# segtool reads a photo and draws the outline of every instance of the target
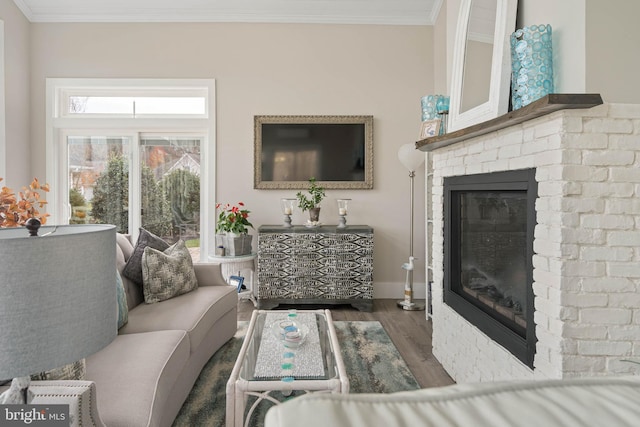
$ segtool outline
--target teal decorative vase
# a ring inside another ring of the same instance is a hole
[[[552,40],[552,27],[548,25],[535,25],[516,30],[510,37],[512,64],[512,104],[513,110],[519,109],[544,96],[553,92]]]
[[[421,98],[422,116],[422,121],[438,119],[442,120],[442,123],[440,127],[439,135],[446,133],[446,124],[449,107],[450,97],[443,95],[428,95]]]
[[[422,116],[422,121],[431,120],[438,118],[437,105],[439,99],[444,97],[441,95],[428,95],[421,98]]]

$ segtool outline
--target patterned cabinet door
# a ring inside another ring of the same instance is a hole
[[[351,303],[359,309],[370,309],[373,297],[373,230],[366,226],[351,226],[346,230],[338,230],[334,227],[319,227],[311,230],[305,227],[286,228],[277,226],[263,226],[259,228],[258,249],[258,302],[260,308],[271,308],[281,303],[331,303],[338,304]]]

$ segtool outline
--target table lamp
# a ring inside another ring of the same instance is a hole
[[[32,237],[25,227],[0,229],[0,280],[2,284],[0,295],[0,378],[13,378],[13,386],[0,397],[0,402],[26,403],[26,389],[30,375],[66,365],[93,354],[111,342],[117,333],[116,270],[115,264],[116,244],[115,225],[70,225],[41,227],[38,237],[39,220],[37,224],[31,228]]]
[[[396,303],[405,310],[414,311],[425,309],[425,305],[413,302],[413,273],[415,256],[414,258],[413,254],[414,202],[414,184],[415,170],[424,162],[425,158],[424,153],[416,149],[414,144],[403,144],[398,151],[398,157],[401,163],[409,170],[410,186],[410,222],[409,257],[409,262],[402,265],[402,269],[406,270],[406,275],[404,295],[405,299]]]

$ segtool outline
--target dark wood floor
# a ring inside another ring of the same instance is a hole
[[[432,328],[431,321],[426,321],[425,311],[405,311],[396,305],[396,300],[386,299],[382,300],[374,300],[373,312],[361,312],[349,306],[330,306],[334,321],[370,321],[375,320],[380,322],[392,340],[415,377],[423,388],[453,384],[453,381],[432,354],[431,343]],[[239,309],[238,320],[249,320],[254,307],[250,301],[244,300],[239,302],[238,309]]]

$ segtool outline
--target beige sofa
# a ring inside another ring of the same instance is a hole
[[[198,282],[197,290],[158,303],[146,304],[140,287],[123,278],[129,310],[127,323],[120,330],[115,340],[102,350],[86,359],[86,382],[76,382],[76,388],[71,387],[75,382],[35,381],[30,388],[33,403],[54,403],[51,399],[52,390],[59,395],[67,393],[69,397],[59,403],[71,403],[71,414],[75,414],[77,424],[85,426],[104,423],[107,427],[170,426],[174,420],[204,365],[217,350],[234,335],[237,329],[237,292],[235,287],[227,285],[223,278],[218,264],[195,264],[194,268]],[[117,234],[117,267],[120,273],[134,248],[125,236]],[[97,398],[97,416],[91,405],[94,391]]]
[[[265,427],[296,427],[302,424],[306,427],[403,427],[410,426],[433,427],[542,427],[635,427],[640,426],[640,377],[600,377],[568,380],[518,381],[471,384],[464,384],[388,394],[355,394],[347,395],[325,394],[306,395],[272,407],[266,415]]]

